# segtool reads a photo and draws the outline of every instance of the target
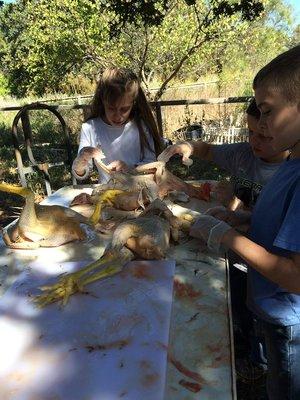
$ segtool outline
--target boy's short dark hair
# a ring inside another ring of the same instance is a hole
[[[255,98],[252,98],[252,99],[248,105],[247,110],[246,108],[246,113],[249,115],[254,117],[258,120],[260,119],[260,115],[261,115],[260,111],[257,106],[256,103]]]
[[[288,102],[293,103],[298,102],[300,98],[300,45],[298,45],[290,49],[276,57],[259,71],[255,77],[253,83],[253,88],[256,89],[260,87],[265,86],[276,91],[280,91],[283,96],[285,97]]]

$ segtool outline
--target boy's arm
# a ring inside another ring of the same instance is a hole
[[[213,145],[200,141],[195,142],[193,141],[182,141],[184,142],[179,142],[166,148],[158,157],[157,160],[167,162],[173,155],[177,154],[182,155],[183,164],[186,160],[187,162],[191,155],[198,157],[204,160],[211,161],[213,160],[212,149]]]
[[[213,250],[218,250],[221,244],[223,244],[231,249],[241,257],[252,267],[268,279],[290,292],[300,294],[300,253],[294,253],[290,258],[279,256],[269,252],[263,247],[250,240],[226,223],[215,218],[209,215],[201,215],[190,229],[190,236],[197,237],[203,239],[207,242],[208,247]]]
[[[194,149],[193,154],[197,157],[201,158],[202,160],[213,161],[213,156],[212,151],[213,145],[211,144],[200,141],[196,141],[198,142],[193,142],[193,145]]]
[[[224,235],[221,240],[221,242],[243,258],[248,264],[268,279],[274,282],[283,288],[293,293],[300,293],[300,253],[294,253],[290,258],[279,256],[269,252],[263,247],[250,240],[233,229],[229,229]]]

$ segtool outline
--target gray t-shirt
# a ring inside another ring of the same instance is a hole
[[[254,155],[249,143],[243,142],[244,143],[239,143],[219,145],[213,145],[212,150],[213,160],[218,166],[223,168],[230,173],[232,182],[234,186],[234,193],[244,204],[247,207],[253,208],[260,192],[263,186],[267,183],[277,170],[282,163],[267,163]]]

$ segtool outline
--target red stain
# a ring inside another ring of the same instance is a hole
[[[204,182],[206,183],[201,183],[200,185],[194,184],[188,186],[191,186],[191,197],[195,197],[201,200],[208,201],[210,200],[211,190],[211,184],[208,182]]]
[[[176,360],[174,356],[172,356],[169,352],[168,356],[168,360],[174,365],[177,370],[189,378],[190,378],[202,385],[202,384],[206,383],[205,379],[198,373],[190,370],[183,365],[180,361]]]
[[[221,365],[225,363],[225,364],[229,362],[230,361],[230,357],[231,356],[222,354],[223,355],[218,356],[212,361],[210,365],[207,365],[211,368],[217,368]]]
[[[216,345],[208,345],[206,346],[210,353],[216,353],[216,355],[209,366],[209,367],[213,368],[217,368],[218,367],[224,363],[228,362],[230,357],[226,350],[222,344],[221,340],[220,342],[215,344]]]
[[[202,387],[197,383],[187,381],[182,379],[182,380],[179,381],[180,386],[181,385],[190,391],[196,393],[200,391]]]
[[[219,352],[222,350],[222,346],[223,345],[219,344],[212,345],[209,344],[206,346],[209,351],[213,353],[218,352]]]
[[[149,361],[145,360],[141,360],[140,363],[140,367],[144,369],[150,369],[151,367],[151,363]]]
[[[206,182],[202,184],[201,185],[201,189],[202,199],[206,201],[208,201],[210,200],[211,188],[211,184],[207,182]]]
[[[164,343],[158,342],[157,341],[157,345],[168,353],[168,361],[172,363],[177,370],[184,375],[198,382],[200,391],[202,385],[207,383],[205,379],[198,373],[190,370],[186,367],[178,360],[176,360],[174,356],[173,356],[168,348]],[[183,379],[181,382],[185,382]]]
[[[152,385],[159,379],[159,375],[157,373],[153,373],[151,374],[147,374],[142,377],[142,385],[146,387],[148,387]]]
[[[149,273],[148,268],[142,265],[137,265],[139,266],[135,266],[132,270],[132,274],[135,278],[140,279],[151,279],[151,275]]]
[[[105,350],[116,348],[120,350],[124,348],[126,346],[131,342],[131,339],[129,337],[128,339],[120,340],[108,343],[103,344],[87,345],[83,346],[89,351],[87,352],[92,352],[96,350],[100,351]]]
[[[201,296],[202,295],[200,291],[195,291],[192,285],[187,283],[180,282],[179,280],[175,278],[174,281],[174,287],[175,295],[177,298],[184,299],[188,299],[192,300],[197,298]]]

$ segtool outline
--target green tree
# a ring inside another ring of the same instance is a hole
[[[286,46],[288,39],[288,32],[290,25],[290,13],[281,0],[263,0],[264,12],[258,9],[259,15],[243,13],[241,9],[234,9],[229,12],[223,13],[222,9],[216,8],[216,4],[222,5],[222,2],[213,2],[197,1],[193,7],[189,7],[181,1],[173,1],[160,26],[145,26],[133,29],[131,24],[125,30],[128,40],[127,56],[136,70],[140,71],[140,75],[147,88],[154,77],[161,80],[161,86],[156,95],[155,100],[159,99],[168,85],[174,78],[184,80],[188,77],[196,79],[210,72],[218,75],[222,84],[228,81],[230,73],[233,79],[249,77],[245,87],[252,78],[254,69],[259,68]]]
[[[134,69],[140,76],[147,89],[153,80],[162,82],[155,99],[160,98],[167,87],[174,79],[196,79],[210,72],[217,73],[222,82],[226,82],[231,77],[245,81],[245,73],[248,77],[271,56],[282,49],[286,45],[290,24],[282,0],[209,0],[149,0],[145,1],[117,0],[19,0],[15,3],[0,8],[0,28],[5,46],[0,68],[8,78],[12,93],[21,96],[31,93],[42,95],[47,92],[65,91],[67,81],[73,76],[82,75],[94,80],[104,67],[115,65],[123,65]]]
[[[252,81],[253,77],[258,70],[275,56],[290,46],[291,15],[290,11],[281,0],[264,0],[264,6],[265,10],[260,17],[249,23],[240,24],[236,29],[213,43],[207,48],[206,52],[208,60],[212,60],[212,64],[208,67],[210,71],[215,72],[218,76],[221,88],[234,83],[236,88],[235,95],[252,94]]]
[[[22,96],[26,91],[22,89],[23,83],[27,81],[28,77],[28,73],[22,61],[26,56],[26,49],[28,45],[29,39],[22,34],[26,31],[27,25],[26,10],[24,2],[13,3],[5,4],[0,10],[1,49],[1,55],[0,68],[8,79],[9,88],[12,93],[20,93]]]
[[[22,28],[15,33],[8,26],[19,19],[20,2],[10,6],[2,15],[4,36],[7,42],[10,43],[6,58],[3,64],[10,78],[10,85],[13,93],[20,96],[30,93],[42,95],[46,92],[60,91],[61,84],[68,74],[77,74],[84,69],[87,63],[90,67],[87,73],[95,75],[98,70],[119,61],[116,40],[109,38],[109,30],[108,25],[111,18],[109,14],[104,15],[99,12],[99,3],[88,0],[58,0],[54,1],[40,0],[32,0],[24,5],[22,19]]]
[[[291,44],[292,46],[299,45],[300,41],[300,24],[296,26],[293,32],[291,39]]]

